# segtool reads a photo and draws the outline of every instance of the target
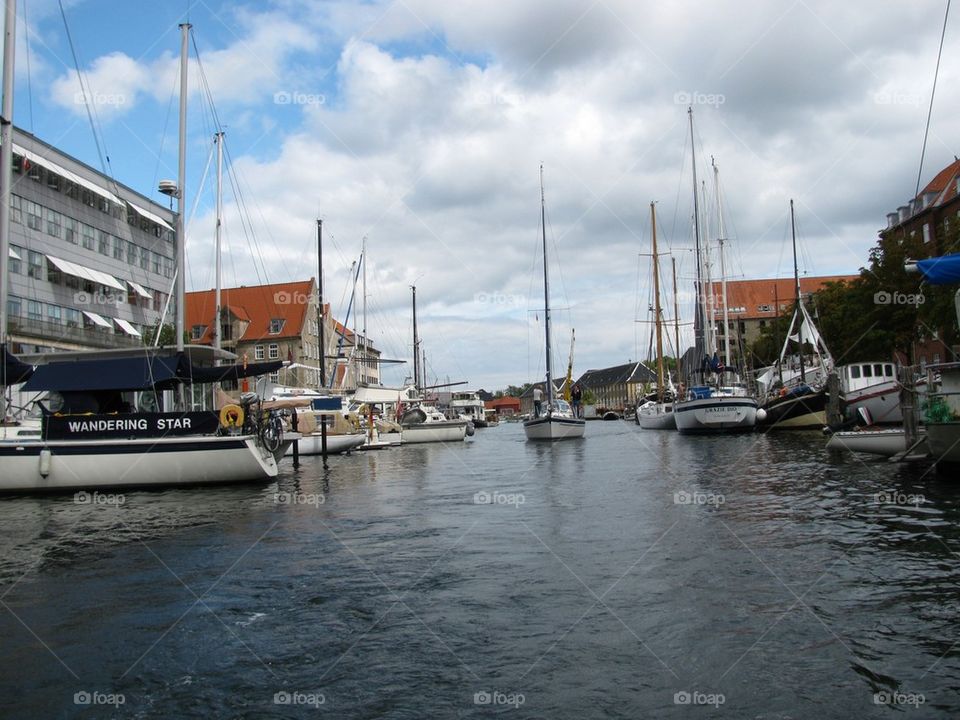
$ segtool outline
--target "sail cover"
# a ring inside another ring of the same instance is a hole
[[[0,386],[14,385],[25,381],[33,374],[33,366],[24,363],[8,352],[5,346],[0,345],[0,372],[2,372],[2,377],[0,377]]]
[[[926,281],[933,285],[943,285],[960,284],[960,253],[916,261],[917,267],[923,275]]]

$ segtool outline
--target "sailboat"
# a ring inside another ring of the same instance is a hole
[[[557,397],[552,375],[552,352],[550,322],[549,269],[546,237],[545,214],[545,196],[543,186],[543,168],[542,163],[540,167],[541,220],[544,273],[544,293],[545,307],[544,316],[546,359],[546,380],[545,385],[546,403],[545,412],[524,422],[524,429],[527,440],[555,440],[583,438],[585,430],[585,420],[575,417],[570,405],[564,400]]]
[[[663,429],[676,430],[676,425],[673,410],[673,397],[667,397],[668,383],[664,367],[662,327],[662,314],[660,300],[659,258],[657,248],[655,202],[650,202],[652,234],[652,256],[655,300],[654,304],[657,360],[657,384],[656,399],[652,399],[638,406],[636,410],[636,421],[643,429]]]
[[[827,376],[833,369],[833,360],[809,313],[802,301],[797,262],[794,205],[791,198],[790,209],[793,250],[795,290],[795,309],[777,364],[758,379],[758,383],[767,388],[766,397],[762,405],[765,415],[759,424],[770,429],[801,429],[822,428],[827,425],[826,416],[827,394],[826,390]],[[787,355],[791,340],[798,344],[797,363],[793,368],[784,368],[789,363]],[[816,361],[816,367],[809,367],[805,362],[804,353],[807,342],[811,345]]]
[[[758,416],[758,404],[727,366],[720,362],[714,342],[712,314],[708,314],[707,290],[708,284],[703,281],[704,261],[701,240],[692,107],[688,111],[690,128],[694,197],[694,227],[697,268],[697,300],[695,320],[695,347],[699,363],[698,367],[689,369],[690,386],[685,395],[673,404],[677,430],[685,434],[702,434],[748,432],[753,430]],[[725,276],[721,279],[725,286]]]
[[[0,491],[27,492],[84,488],[199,484],[261,480],[278,476],[277,460],[295,436],[284,437],[276,414],[265,418],[257,396],[249,394],[218,412],[194,408],[201,395],[194,388],[277,371],[283,362],[219,365],[221,360],[236,360],[236,356],[208,347],[188,346],[183,343],[184,218],[186,86],[186,64],[189,24],[181,27],[180,134],[178,182],[174,189],[179,201],[175,237],[178,257],[176,283],[176,348],[57,353],[35,357],[29,366],[7,351],[7,259],[9,248],[9,203],[0,203],[0,309],[0,347],[3,363],[2,388],[25,380],[24,391],[49,393],[38,431],[26,434],[0,426]],[[14,3],[7,3],[2,118],[12,118]],[[11,177],[12,127],[3,122],[0,161],[4,196],[9,197]],[[0,419],[5,414],[0,399]]]

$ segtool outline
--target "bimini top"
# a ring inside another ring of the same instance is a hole
[[[135,356],[100,358],[80,358],[51,362],[38,366],[23,387],[23,391],[56,391],[60,392],[160,390],[183,384],[216,382],[260,375],[278,371],[283,365],[282,361],[204,367],[192,364],[186,353],[161,354],[145,352]]]
[[[915,265],[923,275],[925,280],[933,285],[960,285],[960,252],[939,257],[916,261]]]

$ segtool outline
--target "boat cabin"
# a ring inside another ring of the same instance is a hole
[[[865,362],[846,365],[840,368],[841,389],[845,394],[883,383],[890,383],[896,381],[896,365],[891,362]]]

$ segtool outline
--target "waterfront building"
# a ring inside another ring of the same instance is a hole
[[[320,385],[319,370],[321,358],[316,310],[318,299],[314,278],[302,281],[221,289],[221,347],[251,362],[287,360],[292,366],[270,375],[270,381],[275,384],[318,389]],[[357,380],[373,385],[380,384],[379,362],[380,352],[371,343],[342,325],[331,316],[329,304],[325,303],[323,317],[326,349],[323,353],[328,388],[355,390]],[[214,343],[216,306],[214,289],[186,293],[185,326],[191,343],[209,345]],[[345,360],[354,356],[357,361],[349,365]]]
[[[168,209],[24,131],[13,128],[13,173],[10,191],[10,288],[8,302],[10,340],[15,354],[139,346],[153,334],[171,295],[175,263],[173,213]],[[176,308],[171,301],[166,316],[171,319]]]
[[[509,396],[496,398],[485,401],[485,407],[496,412],[500,417],[509,417],[519,415],[521,411],[521,402],[520,398]]]
[[[645,389],[656,384],[656,374],[641,362],[631,362],[626,364],[600,369],[591,369],[582,374],[577,382],[584,392],[591,391],[595,398],[595,405],[599,408],[611,409],[623,412],[626,407],[635,407],[638,397],[645,395]]]

